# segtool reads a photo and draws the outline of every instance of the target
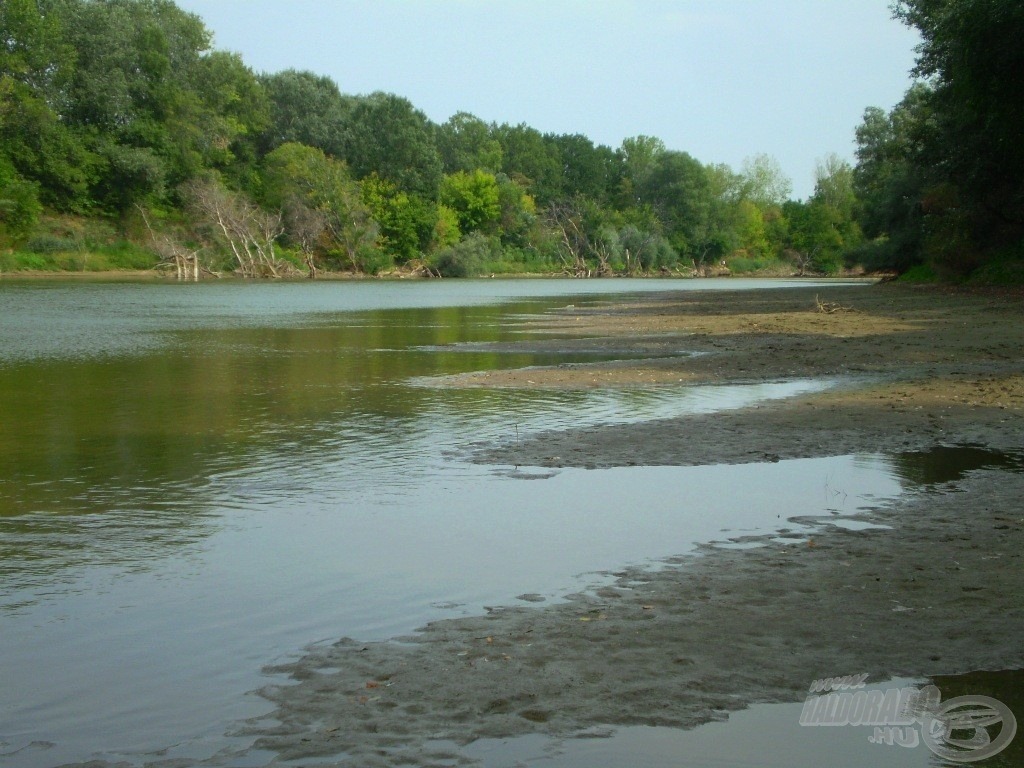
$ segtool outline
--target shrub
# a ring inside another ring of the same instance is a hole
[[[77,240],[69,237],[65,237],[49,234],[42,234],[29,239],[24,246],[24,250],[30,253],[39,254],[52,254],[72,252],[78,252],[81,248]]]
[[[500,256],[500,245],[491,239],[479,233],[473,233],[457,244],[441,250],[431,256],[430,265],[444,277],[467,277],[482,274],[484,264]]]

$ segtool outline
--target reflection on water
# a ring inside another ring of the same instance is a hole
[[[900,477],[911,483],[921,485],[936,485],[960,480],[968,472],[981,469],[1000,469],[1010,471],[1024,471],[1024,455],[998,451],[975,445],[954,445],[952,446],[938,446],[926,451],[907,452],[896,454],[894,458],[896,470]]]
[[[163,748],[162,758],[203,757],[240,744],[224,735],[239,720],[265,711],[265,702],[244,694],[264,684],[258,670],[318,639],[391,637],[439,616],[473,612],[530,591],[553,599],[592,580],[586,573],[687,552],[694,543],[776,530],[790,519],[849,513],[899,494],[898,473],[886,459],[850,457],[736,467],[638,468],[601,471],[566,470],[532,483],[452,459],[452,451],[474,440],[505,439],[552,427],[638,420],[728,408],[828,386],[821,382],[782,382],[753,386],[557,393],[435,389],[411,385],[419,377],[547,363],[558,353],[496,352],[487,345],[524,337],[519,319],[565,303],[571,290],[623,290],[622,283],[482,283],[265,286],[0,285],[0,665],[0,749],[7,765],[25,768],[98,757],[138,764]],[[577,306],[601,297],[572,296]]]
[[[464,750],[488,768],[507,768],[527,764],[547,768],[617,768],[623,765],[641,765],[656,768],[746,766],[762,768],[860,768],[866,764],[880,768],[936,768],[955,765],[937,758],[922,742],[913,748],[869,743],[872,727],[802,727],[799,722],[803,703],[779,704],[755,704],[747,709],[729,714],[727,721],[710,723],[689,731],[657,727],[632,727],[594,732],[591,736],[558,741],[537,735],[504,740],[480,740]],[[959,696],[985,695],[1003,702],[1020,718],[1024,718],[1024,669],[936,677],[922,680],[902,679],[869,683],[864,690],[884,691],[891,688],[938,686],[943,701]],[[1024,739],[1017,737],[1000,753],[979,764],[996,768],[1018,768],[1024,764]]]

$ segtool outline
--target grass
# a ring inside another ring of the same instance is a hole
[[[0,271],[9,272],[37,271],[42,272],[97,272],[152,269],[159,259],[153,252],[127,237],[108,221],[63,215],[49,215],[42,218],[34,233],[26,240],[10,250],[0,252]]]
[[[898,279],[899,282],[913,284],[917,284],[936,283],[940,281],[940,276],[932,266],[923,264],[912,267],[902,274]]]

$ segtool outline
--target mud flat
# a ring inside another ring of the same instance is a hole
[[[888,527],[856,531],[838,527],[781,541],[768,536],[741,542],[762,545],[751,549],[702,548],[696,555],[675,559],[659,570],[631,569],[617,573],[614,583],[556,605],[497,608],[485,616],[439,621],[410,637],[370,645],[348,640],[313,650],[299,662],[274,670],[290,674],[298,683],[263,691],[277,706],[278,726],[259,729],[258,745],[285,758],[338,755],[340,764],[374,765],[468,763],[456,747],[479,738],[503,738],[537,731],[559,737],[599,734],[610,726],[637,724],[688,727],[715,720],[755,702],[802,700],[812,679],[868,672],[872,681],[1024,666],[1024,610],[1019,597],[1024,586],[1024,514],[1020,508],[1024,476],[999,470],[978,470],[956,483],[924,488],[889,507],[869,511],[861,517]]]
[[[248,727],[258,746],[286,759],[327,758],[327,765],[470,764],[459,744],[537,732],[559,737],[594,736],[625,724],[692,727],[757,702],[802,700],[812,679],[867,672],[873,681],[1024,667],[1024,473],[1024,302],[1021,295],[878,286],[873,288],[691,294],[564,311],[533,320],[541,346],[621,349],[628,338],[671,353],[662,357],[480,373],[445,379],[443,386],[577,387],[741,383],[828,376],[841,382],[835,389],[757,408],[644,423],[542,433],[521,441],[471,446],[471,459],[494,464],[585,467],[737,463],[868,452],[920,451],[924,465],[933,452],[973,443],[979,460],[946,477],[924,476],[896,501],[859,513],[868,529],[823,523],[811,533],[744,537],[735,549],[709,545],[656,567],[621,570],[600,587],[556,604],[523,604],[431,624],[409,637],[369,644],[350,639],[312,648],[300,661],[272,670],[293,680],[261,691],[277,707],[271,718]]]

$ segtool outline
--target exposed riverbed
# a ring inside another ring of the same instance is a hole
[[[137,765],[164,760],[262,766],[276,757],[390,765],[400,760],[508,764],[539,751],[559,765],[594,764],[593,742],[564,739],[621,726],[686,728],[764,701],[796,701],[813,677],[859,672],[914,677],[1021,666],[1020,453],[1020,304],[1004,297],[940,296],[860,286],[758,289],[733,281],[483,282],[265,286],[1,285],[0,452],[5,468],[0,495],[3,690],[0,694],[0,748],[6,764],[28,767],[97,760]],[[824,315],[814,310],[815,291],[823,291],[853,311]],[[657,729],[615,735],[659,745],[669,736]],[[852,623],[874,625],[869,641],[851,643]],[[389,642],[429,623],[411,642]]]

